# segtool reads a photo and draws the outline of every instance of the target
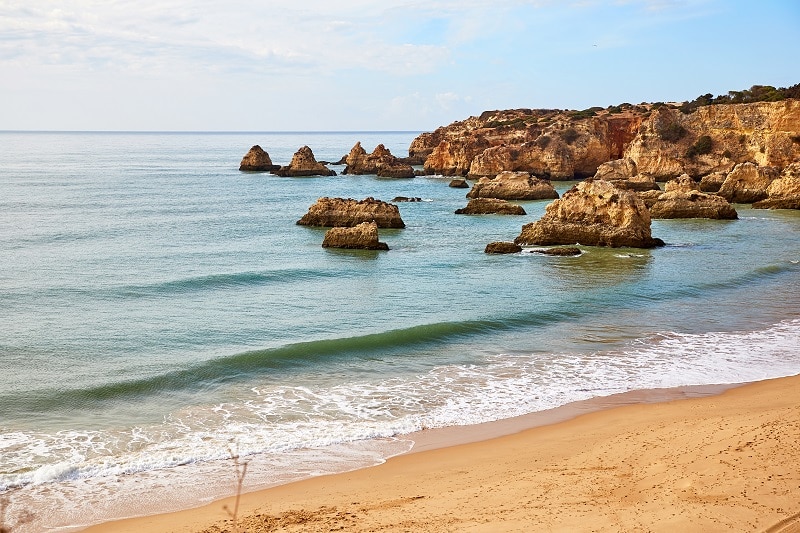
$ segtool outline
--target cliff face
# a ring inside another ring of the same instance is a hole
[[[691,114],[685,115],[677,110],[664,107],[654,110],[642,126],[639,133],[626,150],[625,155],[636,162],[639,172],[652,175],[659,179],[668,179],[685,173],[697,177],[717,172],[730,172],[737,163],[753,162],[762,167],[774,167],[781,169],[800,158],[800,100],[786,100],[779,102],[763,102],[747,104],[714,105],[701,107]],[[710,141],[708,148],[690,156],[692,148],[697,146],[705,135]]]
[[[781,169],[800,158],[800,100],[786,100],[778,102],[767,102],[703,106],[688,115],[668,105],[636,105],[614,110],[600,110],[593,113],[527,109],[487,112],[419,136],[410,145],[409,156],[425,158],[425,170],[429,173],[477,177],[494,176],[502,171],[526,171],[538,176],[559,179],[593,176],[600,164],[625,157],[635,163],[639,173],[665,180],[685,174],[698,177],[717,172],[729,172],[736,164],[750,161],[760,165]]]

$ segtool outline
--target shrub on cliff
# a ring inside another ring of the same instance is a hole
[[[689,158],[693,158],[697,155],[704,155],[710,153],[713,147],[713,141],[708,135],[704,135],[699,138],[687,151],[685,155]]]
[[[567,128],[561,135],[562,138],[566,143],[571,145],[579,137],[579,133],[573,128]]]
[[[656,128],[656,132],[660,139],[670,142],[676,142],[684,137],[687,132],[683,126],[677,122],[673,122],[666,124],[658,124]]]

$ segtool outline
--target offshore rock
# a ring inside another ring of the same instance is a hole
[[[372,174],[382,177],[405,178],[411,178],[415,176],[414,169],[410,164],[403,162],[398,158],[392,155],[388,149],[382,144],[378,145],[371,154],[367,154],[358,141],[351,150],[344,160],[347,165],[343,173],[354,175]]]
[[[350,249],[383,250],[389,250],[387,243],[379,242],[378,227],[375,222],[364,222],[352,227],[334,227],[327,231],[323,240],[322,247],[328,247]]]
[[[767,189],[767,198],[753,204],[753,208],[786,209],[800,209],[800,161],[785,168],[780,178],[771,182]]]
[[[533,177],[528,172],[502,172],[493,179],[484,177],[477,182],[467,194],[467,198],[493,198],[509,200],[529,200],[552,199],[558,198],[558,194],[549,180],[545,180]]]
[[[450,181],[448,186],[452,188],[468,188],[470,187],[466,180],[462,178],[458,178]]]
[[[336,172],[327,168],[324,164],[317,162],[311,149],[307,146],[302,146],[294,155],[291,162],[288,166],[281,167],[277,170],[273,171],[274,174],[284,177],[330,176],[335,176]]]
[[[554,248],[534,249],[530,250],[531,252],[544,255],[557,256],[577,256],[582,254],[581,250],[576,247],[552,247]]]
[[[699,183],[699,189],[701,192],[712,193],[717,193],[720,189],[725,180],[727,173],[721,172],[713,172],[715,173],[708,174],[702,177]]]
[[[324,197],[319,199],[296,224],[300,225],[330,227],[352,227],[365,222],[375,222],[379,228],[404,228],[406,224],[401,220],[398,206],[368,197],[361,201],[350,199]]]
[[[392,202],[398,203],[396,202],[404,202],[409,203],[422,202],[422,198],[420,197],[412,197],[398,196],[394,198],[393,197]]]
[[[505,200],[494,198],[475,198],[470,200],[465,208],[456,209],[455,214],[479,215],[486,214],[517,215],[526,215],[524,208],[516,204],[513,204]]]
[[[279,169],[280,165],[274,165],[271,160],[267,152],[262,149],[259,145],[253,145],[241,160],[239,170],[242,171],[273,171]]]
[[[650,214],[642,200],[637,197],[636,193],[618,188],[608,181],[590,179],[580,183],[564,194],[562,198],[553,202],[547,206],[544,216],[537,222],[526,224],[514,242],[521,245],[531,244],[542,245],[579,244],[597,246],[648,248],[663,245],[663,241],[651,237]]]
[[[737,212],[731,204],[723,198],[714,194],[703,193],[697,190],[688,190],[676,188],[660,195],[656,202],[650,207],[650,211],[652,219],[706,218],[711,219],[730,220],[738,218]]]
[[[779,174],[775,168],[763,167],[758,166],[751,162],[747,162],[736,166],[728,175],[717,193],[731,203],[755,203],[768,197],[767,189],[772,181],[778,178]]]
[[[687,192],[699,190],[699,184],[687,174],[683,174],[675,179],[668,181],[665,185],[664,192],[682,191]]]
[[[622,158],[603,163],[598,168],[594,176],[595,179],[600,179],[608,181],[625,180],[638,175],[638,170],[635,162],[629,158]]]
[[[636,192],[637,196],[642,200],[648,209],[657,202],[658,198],[664,193],[659,188],[658,190],[640,191]]]
[[[493,242],[488,244],[485,248],[484,252],[488,254],[509,254],[518,253],[522,251],[522,247],[512,242],[507,242],[502,241],[498,242]]]

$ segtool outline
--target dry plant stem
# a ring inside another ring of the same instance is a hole
[[[226,504],[223,508],[231,518],[234,532],[238,533],[239,529],[237,521],[239,505],[242,491],[243,482],[246,475],[248,465],[248,461],[240,462],[239,459],[239,455],[232,452],[230,453],[234,461],[236,481],[236,495],[235,497],[233,511],[230,510]],[[6,532],[0,531],[0,533],[4,533]]]

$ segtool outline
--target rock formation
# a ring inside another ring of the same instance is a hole
[[[387,243],[379,242],[378,227],[375,222],[364,222],[352,227],[334,227],[327,231],[323,240],[322,247],[327,247],[351,249],[382,250],[389,250]]]
[[[319,199],[296,224],[300,225],[330,227],[352,227],[364,222],[375,222],[379,228],[404,228],[405,224],[402,220],[397,206],[369,197],[361,201],[350,199],[324,197]]]
[[[490,243],[486,246],[484,252],[487,254],[509,254],[518,253],[522,251],[522,247],[512,242],[499,241]]]
[[[725,199],[714,194],[704,193],[696,190],[688,191],[678,189],[661,194],[650,208],[651,218],[656,219],[699,218],[732,220],[738,218],[737,212]]]
[[[336,172],[327,168],[324,164],[317,162],[311,149],[307,146],[302,146],[294,155],[291,162],[288,166],[281,167],[277,170],[273,171],[274,174],[285,177],[327,176],[335,176]]]
[[[717,193],[720,189],[724,181],[727,176],[727,172],[713,172],[715,173],[708,174],[702,177],[699,183],[699,189],[701,192],[712,193]]]
[[[451,180],[449,183],[449,187],[454,188],[468,188],[470,187],[466,180],[462,178],[458,178]]]
[[[346,167],[343,173],[355,175],[374,174],[380,177],[405,178],[411,178],[415,176],[413,167],[409,164],[401,161],[390,153],[383,144],[379,144],[371,154],[367,154],[359,142],[357,142],[345,158]]]
[[[479,215],[486,214],[517,215],[525,215],[526,213],[523,207],[509,202],[505,200],[494,198],[475,198],[470,200],[465,208],[456,209],[455,214]]]
[[[636,191],[660,190],[655,179],[651,176],[639,174],[635,162],[628,158],[623,158],[604,163],[599,166],[594,176],[594,179],[600,179],[611,182],[619,188]]]
[[[594,246],[601,246],[649,248],[664,244],[660,239],[652,238],[650,226],[651,221],[648,209],[634,192],[617,188],[610,182],[590,179],[580,183],[564,194],[562,198],[556,200],[547,206],[545,214],[539,221],[525,225],[514,243],[522,245],[545,245],[580,244]]]
[[[410,156],[425,157],[424,171],[431,174],[483,177],[493,176],[503,171],[521,171],[553,179],[568,179],[593,176],[603,163],[625,158],[636,166],[636,174],[628,170],[629,174],[650,176],[659,181],[666,181],[685,173],[697,178],[717,172],[729,173],[736,164],[752,162],[761,167],[774,167],[780,170],[800,158],[800,100],[786,99],[786,101],[707,105],[685,114],[675,106],[660,104],[623,105],[619,110],[592,109],[579,112],[571,111],[523,109],[487,112],[418,136],[409,147]]]
[[[392,202],[396,203],[399,202],[411,203],[422,202],[422,198],[420,197],[412,197],[398,196],[394,198],[393,197]]]
[[[682,191],[686,192],[697,191],[699,190],[699,184],[687,174],[682,174],[682,175],[666,183],[664,189],[665,192]]]
[[[467,194],[467,198],[493,198],[509,200],[529,200],[552,199],[558,198],[558,194],[552,185],[550,181],[533,177],[527,172],[502,172],[493,179],[484,177],[477,182]]]
[[[244,157],[242,158],[239,169],[241,171],[273,171],[279,169],[280,165],[274,165],[271,160],[267,152],[262,149],[259,145],[253,145]]]
[[[480,116],[467,119],[419,136],[413,141],[409,149],[410,155],[426,156],[424,167],[428,174],[468,176],[477,178],[494,176],[503,171],[526,171],[536,176],[557,179],[592,176],[601,163],[622,157],[625,146],[634,138],[644,115],[630,110],[615,115],[589,116],[572,111],[517,109],[502,111],[487,111]]]
[[[800,161],[785,168],[780,178],[775,180],[770,183],[766,191],[768,197],[753,204],[753,208],[786,209],[800,209]]]
[[[752,203],[767,198],[767,189],[772,181],[778,177],[778,173],[775,168],[757,166],[750,161],[736,166],[726,177],[717,194],[732,203]]]
[[[530,250],[531,252],[544,255],[557,256],[577,256],[582,254],[581,250],[576,247],[552,247],[554,248],[538,249],[534,249]]]

